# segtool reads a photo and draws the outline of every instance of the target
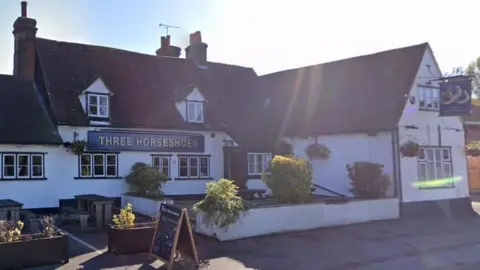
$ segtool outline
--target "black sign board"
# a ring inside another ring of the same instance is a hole
[[[463,116],[471,114],[471,80],[467,77],[462,76],[451,80],[440,82],[440,116]]]
[[[167,269],[170,270],[172,266],[176,250],[194,260],[198,266],[198,259],[192,231],[186,209],[181,209],[171,204],[163,203],[160,208],[158,221],[156,225],[156,228],[151,247],[150,254],[155,257],[162,260],[168,264]]]

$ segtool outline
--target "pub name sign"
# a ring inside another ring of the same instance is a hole
[[[88,150],[96,151],[97,150],[120,151],[139,151],[162,152],[204,152],[204,136],[197,134],[173,133],[134,132],[124,131],[89,131],[88,134],[87,146]]]

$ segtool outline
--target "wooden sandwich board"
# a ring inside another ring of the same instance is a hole
[[[167,264],[167,269],[171,270],[177,250],[183,255],[191,258],[195,262],[198,267],[199,264],[198,257],[191,227],[188,216],[187,210],[179,208],[171,204],[162,203],[160,207],[158,219],[156,225],[155,231],[150,250],[150,257],[154,257],[163,261]]]

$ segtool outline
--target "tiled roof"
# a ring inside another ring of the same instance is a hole
[[[41,98],[35,88],[32,82],[25,81],[13,76],[7,75],[0,75],[0,143],[5,144],[60,144],[62,141],[55,124],[50,118],[46,108]]]
[[[45,80],[46,87],[54,114],[59,123],[75,125],[87,125],[88,121],[77,95],[89,87],[96,78],[101,78],[107,87],[113,94],[110,105],[111,111],[111,127],[187,129],[192,128],[183,119],[175,107],[175,101],[181,96],[187,96],[186,90],[193,85],[198,88],[207,101],[205,109],[205,129],[230,131],[226,126],[249,124],[243,114],[254,90],[256,74],[254,69],[210,62],[206,64],[207,69],[197,66],[194,61],[181,58],[161,57],[105,47],[57,41],[37,38],[37,50]]]
[[[262,98],[267,103],[264,109],[267,130],[281,135],[305,135],[359,132],[374,132],[382,130],[390,130],[396,128],[417,73],[423,56],[428,44],[423,44],[362,56],[260,76],[259,82]]]

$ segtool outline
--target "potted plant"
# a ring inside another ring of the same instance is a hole
[[[135,205],[136,212],[147,216],[156,217],[158,213],[161,203],[165,202],[173,204],[173,199],[164,197],[161,191],[162,185],[167,181],[167,177],[156,168],[144,163],[138,162],[132,165],[131,172],[124,178],[133,191],[122,194],[122,205],[124,206],[128,203]]]
[[[84,153],[86,149],[87,143],[85,140],[75,140],[71,145],[72,152],[76,155],[80,155]]]
[[[305,151],[310,159],[320,158],[323,159],[328,159],[331,153],[330,149],[326,146],[327,145],[317,143],[313,143],[313,144],[308,145],[305,150]]]
[[[155,222],[138,224],[135,223],[135,215],[131,204],[127,204],[124,208],[121,209],[119,214],[113,216],[113,223],[108,230],[108,250],[117,255],[149,252],[155,229]]]
[[[477,157],[475,156],[480,156],[480,141],[473,141],[466,145],[466,149],[467,155]]]
[[[412,140],[409,140],[403,144],[400,148],[400,153],[401,151],[402,156],[407,157],[415,157],[418,155],[420,148],[419,144],[416,142]]]
[[[21,221],[16,222],[2,220],[0,223],[0,266],[4,269],[9,269],[11,268],[20,269],[48,264],[52,264],[62,262],[67,264],[69,260],[68,247],[68,236],[57,230],[55,226],[55,221],[54,217],[41,217],[41,223],[43,226],[43,232],[32,234],[22,234],[23,224]]]

